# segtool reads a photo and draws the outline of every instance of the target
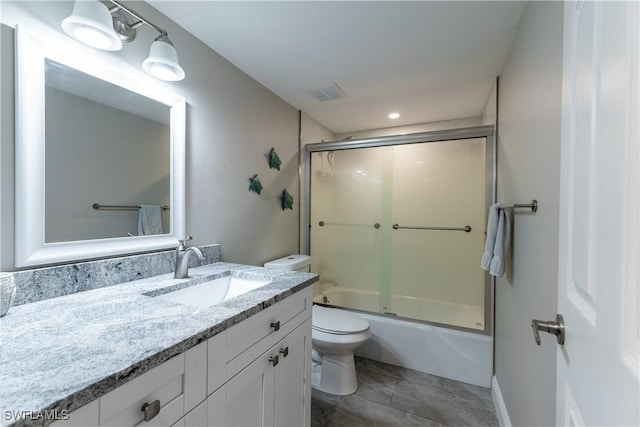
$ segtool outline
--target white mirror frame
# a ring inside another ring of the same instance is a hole
[[[38,39],[24,29],[16,27],[16,84],[15,209],[15,263],[17,267],[32,266],[83,260],[163,249],[177,246],[178,240],[185,237],[185,159],[186,103],[184,98],[167,91],[141,72],[114,66],[99,58],[89,58],[84,54],[59,46],[51,46],[45,39]],[[45,59],[49,59],[160,102],[170,107],[170,144],[171,148],[170,165],[170,226],[171,233],[162,235],[126,237],[51,243],[45,243],[45,98]]]

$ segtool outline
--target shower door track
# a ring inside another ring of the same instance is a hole
[[[495,129],[493,125],[441,130],[403,135],[369,138],[307,144],[301,151],[301,159],[299,173],[300,182],[303,182],[302,190],[300,216],[300,245],[301,253],[310,254],[310,179],[309,166],[312,153],[319,152],[378,147],[424,143],[479,138],[486,138],[486,211],[496,201],[496,166],[497,155],[495,139]],[[485,272],[485,331],[462,328],[471,332],[487,335],[493,335],[493,288],[494,278]]]

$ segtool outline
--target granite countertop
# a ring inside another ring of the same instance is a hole
[[[173,279],[173,273],[165,274],[131,282],[12,307],[5,317],[0,318],[0,426],[9,425],[15,421],[7,415],[7,411],[72,411],[94,400],[171,358],[315,282],[318,275],[219,262],[190,269],[190,279]],[[269,284],[217,305],[204,309],[185,306],[144,295],[161,293],[167,287],[185,287],[193,281],[200,282],[223,275],[229,271],[237,277],[273,280]],[[23,425],[22,420],[14,425]]]

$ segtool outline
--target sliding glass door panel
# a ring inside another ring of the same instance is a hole
[[[478,329],[484,328],[485,273],[479,267],[479,260],[483,251],[486,210],[486,146],[484,138],[394,146],[393,194],[390,203],[393,207],[393,223],[399,226],[394,230],[391,246],[392,288],[396,300],[391,310],[399,316]],[[423,310],[415,310],[415,305],[421,305]]]
[[[382,170],[382,149],[360,149],[312,153],[310,176],[310,247],[312,258],[312,271],[320,273],[321,279],[315,290],[323,295],[320,301],[337,306],[380,313],[379,293],[380,283],[380,238]]]

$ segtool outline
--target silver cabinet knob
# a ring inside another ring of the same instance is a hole
[[[557,339],[557,343],[560,345],[564,345],[565,341],[565,326],[563,316],[557,313],[555,321],[544,321],[533,319],[531,324],[533,331],[535,341],[537,345],[541,345],[541,340],[539,335],[539,331],[546,332],[555,335]]]
[[[144,412],[144,421],[149,422],[160,413],[161,405],[160,400],[156,400],[150,403],[144,403],[141,408],[141,411]]]
[[[289,349],[288,346],[284,348],[280,348],[279,353],[281,353],[285,359],[287,357],[289,353]]]
[[[280,356],[277,355],[269,357],[268,361],[270,361],[274,367],[279,363],[279,357]]]
[[[270,323],[270,327],[274,329],[274,331],[278,331],[280,328],[280,321],[275,321],[277,322],[272,322]]]

